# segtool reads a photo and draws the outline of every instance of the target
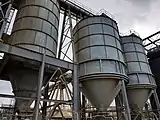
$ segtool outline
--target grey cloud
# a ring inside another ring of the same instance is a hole
[[[147,7],[151,5],[153,3],[157,1],[158,0],[125,0],[128,1],[134,4],[135,5],[143,7]]]
[[[160,24],[160,18],[158,14],[160,11],[159,7],[160,5],[160,0],[93,0],[80,0],[80,2],[81,2],[91,8],[92,8],[97,11],[101,9],[102,8],[106,9],[109,12],[115,16],[117,22],[120,29],[121,30],[119,31],[124,33],[130,30],[130,29],[134,29],[138,32],[139,32],[142,37],[146,37],[150,34],[159,30]],[[140,29],[137,29],[138,28]],[[145,33],[146,32],[148,33]]]

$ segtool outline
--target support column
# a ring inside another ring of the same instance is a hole
[[[120,96],[120,92],[115,99],[116,107],[117,116],[117,120],[120,120],[121,112],[120,114],[121,107],[124,107],[121,105]]]
[[[81,108],[82,112],[82,120],[85,120],[86,116],[85,115],[86,111],[85,110],[86,100],[84,95],[82,93],[82,104]]]
[[[47,102],[43,101],[42,114],[42,120],[46,120],[47,110]],[[49,99],[48,91],[49,89],[49,84],[48,84],[45,89],[44,92],[44,99]]]
[[[126,120],[131,120],[130,110],[128,101],[126,91],[126,89],[125,84],[123,79],[122,81],[122,93],[124,104],[126,108],[127,117],[128,119]]]
[[[153,91],[153,94],[156,105],[158,114],[158,118],[160,119],[160,104],[156,90],[155,88]]]
[[[74,62],[73,68],[73,72],[72,70],[73,74],[73,120],[80,120],[80,87],[78,77],[78,65],[75,63],[77,62],[74,44],[73,31],[72,23],[72,19],[70,10],[69,9],[69,14],[68,14],[70,26],[70,31],[72,43],[73,59],[73,64]]]
[[[77,65],[74,65],[73,78],[73,103],[74,101],[73,106],[73,120],[80,120],[80,115],[79,111],[80,107],[79,108],[80,102],[80,97],[79,92],[80,94],[79,87],[79,83],[78,79],[77,75],[78,77],[77,72]]]
[[[45,51],[43,55],[41,67],[39,73],[38,82],[37,93],[37,97],[35,109],[35,120],[39,120],[39,105],[41,97],[41,91],[43,80],[44,74],[45,60]]]

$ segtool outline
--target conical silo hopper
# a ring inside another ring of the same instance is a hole
[[[12,34],[9,41],[12,45],[33,51],[38,53],[42,53],[46,52],[46,55],[53,57],[57,56],[56,55],[57,44],[58,38],[58,29],[60,12],[59,1],[57,0],[19,0],[18,3],[18,10],[17,14],[13,28]],[[36,93],[36,90],[38,82],[38,76],[39,68],[34,68],[34,64],[33,66],[31,65],[35,63],[29,63],[29,60],[27,64],[27,65],[22,63],[18,65],[18,62],[14,62],[19,58],[14,57],[10,57],[11,60],[9,64],[11,65],[10,69],[7,74],[12,84],[13,89],[16,96],[21,97],[35,97]],[[29,106],[32,101],[33,100],[16,99],[16,104],[21,110],[25,107],[29,107]],[[48,77],[45,73],[45,77],[44,79]],[[13,62],[11,64],[11,61],[15,61]]]
[[[93,17],[89,17],[82,20],[76,25],[73,31],[74,35],[74,39],[76,55],[78,66],[79,79],[82,85],[83,92],[85,95],[89,100],[97,109],[102,110],[106,110],[109,106],[117,94],[120,89],[117,89],[117,86],[120,80],[125,80],[127,77],[125,73],[125,66],[121,48],[119,34],[117,25],[115,21],[110,18],[106,16],[95,16]]]
[[[147,57],[145,53],[145,50],[142,44],[142,39],[136,35],[135,34],[131,34],[131,35],[122,37],[122,45],[124,52],[125,61],[127,65],[128,76],[129,78],[129,83],[127,86],[127,91],[129,104],[131,109],[136,112],[142,110],[149,97],[149,95],[152,89],[154,89],[156,86],[154,78],[151,72]]]

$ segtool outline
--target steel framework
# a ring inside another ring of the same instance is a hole
[[[20,117],[29,117],[34,119],[32,120],[38,120],[41,115],[43,120],[55,119],[59,119],[59,114],[62,120],[68,119],[72,119],[65,117],[63,109],[66,108],[68,109],[67,112],[72,113],[74,120],[80,120],[80,118],[85,118],[86,113],[90,114],[86,109],[86,98],[80,92],[80,85],[78,81],[77,74],[77,65],[75,56],[72,31],[73,27],[79,20],[88,16],[93,16],[98,14],[92,10],[85,7],[74,1],[60,0],[61,10],[61,15],[63,19],[60,26],[61,26],[59,33],[59,46],[58,51],[57,58],[50,57],[44,54],[37,53],[26,49],[7,44],[6,38],[6,34],[10,34],[11,25],[11,21],[14,21],[13,17],[18,5],[18,0],[11,0],[5,1],[7,0],[3,0],[0,3],[0,38],[2,39],[0,43],[0,52],[11,56],[15,56],[19,58],[20,62],[30,62],[34,64],[39,70],[39,77],[38,82],[37,97],[32,97],[28,98],[22,97],[16,97],[13,95],[0,94],[0,97],[9,98],[27,99],[32,100],[35,102],[34,106],[34,110],[30,113],[25,113],[24,116],[20,114],[16,115],[16,110],[12,115],[15,117],[19,116]],[[126,93],[125,85],[123,81],[120,84],[121,89],[121,93],[124,102],[119,106],[122,111],[127,111],[128,117],[126,120],[131,120],[129,108]],[[51,71],[52,75],[48,81],[43,86],[42,84],[44,71]],[[7,61],[3,61],[0,67],[0,74],[1,74],[5,65]],[[107,13],[103,10],[102,12],[112,17],[111,15]],[[148,43],[144,46],[146,47],[151,44]],[[144,38],[144,42],[150,38],[146,38],[146,40]],[[149,40],[152,44],[157,42],[152,42]],[[121,117],[125,115],[120,114]],[[72,111],[69,110],[72,109]]]
[[[143,43],[145,48],[147,52],[154,50],[155,48],[159,48],[160,42],[160,31],[157,32],[143,39]]]
[[[64,18],[62,27],[62,31],[60,37],[59,49],[57,58],[52,58],[44,54],[40,54],[29,50],[20,48],[8,44],[2,43],[7,41],[1,41],[1,48],[0,52],[20,58],[23,62],[25,61],[29,61],[31,62],[35,65],[40,68],[39,73],[39,79],[37,97],[35,98],[16,97],[11,95],[1,94],[0,97],[11,98],[26,99],[30,99],[35,101],[35,111],[31,114],[24,115],[30,117],[31,117],[36,120],[38,120],[40,115],[44,119],[52,119],[57,112],[60,112],[62,120],[66,118],[63,114],[62,109],[65,105],[70,106],[66,108],[72,108],[73,106],[73,117],[75,120],[79,120],[79,107],[80,99],[78,94],[79,92],[79,85],[77,77],[77,67],[75,59],[74,58],[67,55],[73,41],[72,34],[72,19],[76,19],[77,20],[80,18],[93,15],[92,13],[81,7],[80,7],[72,2],[68,1],[60,0],[61,8],[61,12],[65,14],[63,14]],[[1,18],[0,22],[1,24],[0,34],[0,38],[4,40],[4,35],[8,34],[8,31],[10,28],[11,21],[13,21],[14,10],[17,8],[18,4],[18,0],[13,1],[10,0],[1,2],[0,6]],[[47,68],[48,71],[53,71],[53,73],[51,77],[46,84],[42,86],[43,76],[44,72]],[[69,75],[64,72],[69,71],[69,70],[72,71],[72,76],[66,77]],[[67,59],[71,61],[69,62],[63,60],[67,58]],[[23,115],[19,114],[18,115],[19,117],[23,117]],[[1,72],[3,71],[3,67],[1,65]],[[43,103],[42,107],[39,106]],[[5,66],[5,63],[3,63],[3,66]],[[14,114],[13,114],[13,116],[18,116]],[[73,85],[72,89],[70,87]],[[57,97],[60,96],[60,98]],[[66,97],[67,94],[67,99]]]

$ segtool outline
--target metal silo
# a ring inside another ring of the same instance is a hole
[[[152,75],[146,54],[144,48],[142,44],[142,39],[136,35],[135,34],[131,34],[131,35],[122,37],[122,44],[124,52],[125,61],[127,65],[127,74],[129,78],[129,82],[127,86],[127,91],[128,99],[130,107],[133,111],[137,111],[142,110],[142,109],[150,96],[151,90],[155,88],[156,86],[153,75]]]
[[[112,101],[118,93],[120,89],[120,88],[117,87],[120,80],[128,78],[127,77],[125,73],[125,67],[120,41],[118,29],[116,22],[110,18],[106,16],[95,16],[93,17],[89,17],[82,20],[76,25],[73,32],[74,34],[74,39],[76,56],[79,68],[78,69],[79,77],[80,83],[81,81],[83,91],[84,93],[90,101],[97,109],[102,110],[106,110],[109,106]]]
[[[43,48],[46,50],[46,54],[51,56],[55,57],[57,48],[58,35],[59,15],[60,13],[59,4],[58,0],[21,0],[20,3],[17,15],[11,37],[11,41],[12,45],[20,46],[21,47],[38,52],[42,53],[44,51]]]
[[[42,53],[46,52],[46,55],[53,57],[57,56],[56,55],[57,44],[58,38],[58,27],[59,23],[60,11],[59,1],[57,0],[19,0],[18,11],[15,22],[13,28],[12,34],[10,38],[10,43],[15,46],[21,47],[35,52]],[[10,69],[11,70],[7,70],[7,74],[12,84],[15,95],[19,97],[35,97],[36,89],[38,82],[38,70],[31,65],[33,63],[28,63],[27,65],[24,63],[19,64],[15,62]],[[32,101],[20,99],[17,99],[16,104],[19,108],[20,110],[24,110],[25,107],[30,107],[30,105]],[[45,74],[44,80],[46,80],[48,76],[48,75]],[[12,57],[13,60],[18,58]]]

